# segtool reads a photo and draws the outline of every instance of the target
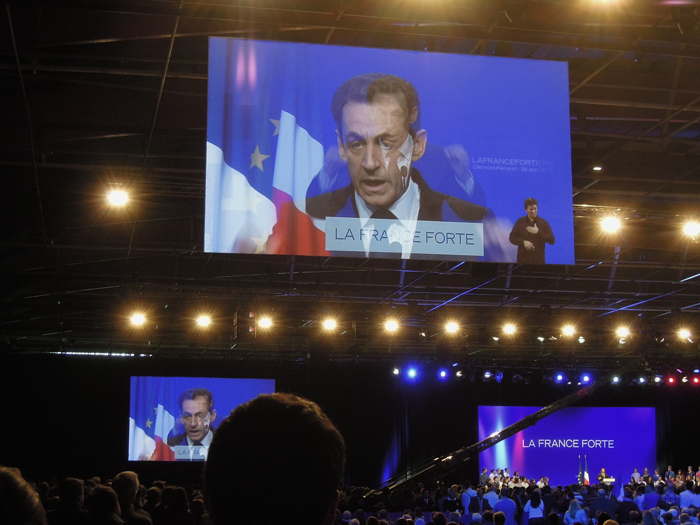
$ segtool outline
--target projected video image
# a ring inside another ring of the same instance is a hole
[[[239,405],[261,394],[275,392],[275,381],[271,379],[247,379],[131,376],[128,448],[128,461],[205,461],[218,423]]]
[[[306,44],[210,38],[204,247],[207,252],[398,258],[452,259],[546,264],[574,264],[568,81],[567,63],[560,62]]]
[[[656,466],[656,428],[655,409],[648,407],[574,407],[563,409],[548,416],[532,426],[480,453],[479,458],[480,468],[505,468],[531,479],[538,479],[543,476],[550,477],[550,485],[570,485],[579,482],[598,483],[601,469],[605,469],[604,477],[608,483],[627,483],[634,468],[648,467],[651,473]],[[535,412],[542,407],[478,406],[479,441]]]

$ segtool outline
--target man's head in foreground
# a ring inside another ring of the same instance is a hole
[[[211,392],[205,389],[191,389],[182,393],[180,397],[181,414],[180,420],[184,427],[188,438],[194,442],[200,442],[208,433],[212,424],[216,418],[216,411],[213,406],[213,400]]]
[[[408,185],[410,166],[424,155],[428,134],[423,130],[416,130],[419,116],[419,99],[414,87],[408,82],[396,76],[376,73],[362,75],[351,78],[338,88],[333,97],[332,110],[337,128],[339,155],[347,164],[354,189],[369,206],[387,209],[402,195]]]
[[[291,394],[278,393],[260,396],[238,407],[220,425],[213,440],[205,468],[206,499],[215,525],[230,525],[238,523],[276,523],[283,517],[286,522],[314,525],[329,525],[335,517],[337,490],[343,477],[345,458],[345,446],[343,437],[316,403]]]

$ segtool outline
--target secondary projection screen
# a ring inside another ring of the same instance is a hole
[[[567,63],[561,62],[218,38],[210,38],[204,247],[207,252],[400,258],[461,259],[480,261],[574,264],[568,76]]]
[[[218,423],[239,405],[261,394],[275,392],[275,383],[274,379],[238,379],[220,378],[132,376],[130,380],[130,401],[128,447],[128,461],[204,461]]]
[[[516,472],[534,480],[544,476],[550,477],[550,485],[570,485],[578,482],[579,470],[587,467],[591,484],[595,484],[601,468],[605,468],[608,476],[627,483],[635,466],[641,472],[647,466],[652,473],[656,465],[656,423],[655,408],[645,407],[574,407],[560,410],[544,418],[534,425],[480,453],[479,458],[480,468],[508,468],[511,473]],[[478,439],[481,440],[535,412],[542,407],[496,406],[478,406]]]

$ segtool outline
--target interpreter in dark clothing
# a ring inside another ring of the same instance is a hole
[[[533,198],[529,198],[524,201],[524,205],[527,215],[518,219],[512,229],[509,238],[510,242],[518,247],[517,256],[517,262],[524,264],[545,264],[545,243],[554,244],[555,240],[552,230],[548,222],[543,218],[538,216],[538,201]]]

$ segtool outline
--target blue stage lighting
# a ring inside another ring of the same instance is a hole
[[[565,374],[561,372],[558,372],[554,374],[553,378],[555,383],[559,384],[564,383],[567,379],[566,374]]]
[[[611,382],[614,384],[619,384],[620,382],[620,376],[616,375],[614,375],[613,377],[612,375]]]
[[[442,368],[438,370],[438,378],[440,381],[444,381],[447,380],[449,375],[447,370],[443,368]]]
[[[496,382],[500,384],[502,381],[504,376],[503,372],[499,371],[497,373],[496,371],[495,378]]]
[[[418,370],[414,367],[409,367],[407,370],[406,375],[407,373],[407,378],[411,380],[416,379],[418,375]]]
[[[492,375],[493,375],[491,371],[487,370],[483,372],[483,378],[486,380],[491,379]]]
[[[581,384],[589,384],[592,380],[591,374],[585,373],[580,376],[580,380]]]

